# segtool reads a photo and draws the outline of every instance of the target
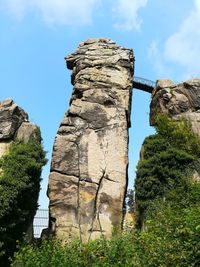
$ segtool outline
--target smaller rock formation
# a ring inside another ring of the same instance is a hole
[[[155,116],[161,113],[165,113],[170,115],[175,118],[182,117],[186,119],[191,122],[194,132],[200,136],[200,79],[195,78],[182,83],[176,84],[169,80],[157,80],[156,87],[152,95],[152,99],[150,107],[150,124],[154,126],[155,120]]]
[[[27,142],[32,134],[33,134],[37,127],[33,124],[28,121],[28,116],[23,109],[18,106],[14,101],[10,99],[7,99],[1,102],[0,103],[0,140],[1,144],[5,143],[6,144],[14,140],[22,140]]]
[[[25,142],[29,141],[30,137],[36,133],[37,126],[36,125],[29,122],[27,113],[21,108],[12,100],[11,99],[7,99],[1,102],[0,103],[0,157],[2,157],[8,150],[11,143],[16,140],[21,140]],[[29,237],[31,239],[33,235],[33,228],[31,224],[27,233]]]
[[[164,113],[169,115],[176,119],[180,118],[184,118],[190,122],[193,130],[200,137],[200,79],[195,78],[182,83],[176,84],[169,80],[157,80],[156,87],[152,95],[152,99],[150,107],[150,124],[153,126],[155,123],[155,119],[156,115]],[[193,175],[193,181],[200,181],[200,173],[196,170]]]

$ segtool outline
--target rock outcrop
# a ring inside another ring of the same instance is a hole
[[[69,109],[59,127],[54,143],[48,191],[50,202],[50,230],[58,237],[68,241],[70,237],[77,237],[86,242],[91,239],[95,239],[103,235],[109,238],[114,228],[120,228],[123,220],[123,207],[127,184],[128,152],[128,128],[130,126],[131,95],[134,59],[132,50],[126,49],[117,45],[109,39],[90,39],[80,45],[76,52],[66,57],[67,67],[72,70],[72,77],[73,91]]]
[[[157,80],[156,87],[152,95],[152,99],[150,109],[150,124],[154,126],[155,120],[155,116],[160,113],[165,113],[170,115],[175,118],[183,117],[184,118],[191,122],[194,132],[200,135],[200,79],[192,79],[182,83],[176,84],[169,80]]]
[[[1,156],[6,152],[9,147],[9,145],[12,141],[17,140],[22,140],[26,142],[28,141],[37,128],[37,126],[36,125],[29,122],[27,113],[21,108],[12,100],[11,99],[7,99],[1,102],[0,103],[0,156]]]

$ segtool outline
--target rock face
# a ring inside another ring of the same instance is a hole
[[[95,239],[102,235],[109,237],[115,227],[118,228],[122,226],[124,200],[127,184],[128,150],[128,128],[130,124],[131,95],[134,59],[132,51],[117,45],[109,39],[90,39],[80,45],[76,52],[66,57],[67,67],[72,70],[72,77],[73,91],[70,103],[70,107],[59,127],[54,143],[48,191],[48,195],[50,199],[50,229],[58,237],[67,240],[71,237],[77,237],[86,242],[91,239]]]
[[[14,136],[16,132],[22,123],[23,122],[28,120],[28,117],[26,113],[13,102],[13,100],[9,99],[7,99],[0,103],[0,138],[1,140],[5,140],[14,139]]]
[[[179,84],[175,84],[169,80],[158,80],[154,91],[152,95],[152,100],[150,108],[150,125],[154,125],[155,120],[155,116],[160,113],[164,113],[169,114],[175,118],[182,117],[186,118],[187,120],[191,122],[194,132],[200,136],[200,79],[192,79],[185,82]]]
[[[1,156],[6,152],[8,148],[10,143],[15,140],[22,140],[26,142],[29,140],[30,136],[34,133],[37,128],[37,126],[33,124],[28,121],[28,116],[23,109],[20,108],[14,101],[10,99],[7,99],[1,102],[0,103],[0,156]]]

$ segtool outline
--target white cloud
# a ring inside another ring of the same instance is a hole
[[[113,9],[115,16],[119,18],[121,22],[116,23],[114,26],[118,29],[127,31],[131,31],[134,30],[139,31],[141,27],[142,20],[138,15],[139,10],[147,5],[148,0],[117,0],[115,5]]]
[[[20,20],[24,18],[24,16],[33,11],[39,13],[46,24],[51,25],[86,25],[90,24],[100,3],[104,3],[105,6],[110,9],[113,7],[112,11],[114,12],[115,19],[117,22],[114,26],[118,29],[128,31],[134,30],[139,31],[141,26],[142,20],[138,15],[140,9],[146,6],[148,0],[111,0],[110,2],[107,0],[0,0],[0,9],[7,11],[11,15]]]
[[[188,14],[179,26],[176,26],[177,30],[169,36],[163,41],[162,40],[163,45],[161,47],[161,41],[158,42],[152,41],[148,49],[148,56],[154,68],[156,74],[159,78],[168,77],[177,81],[181,81],[187,79],[200,76],[200,0],[195,0],[191,3],[192,9],[188,13]]]
[[[166,65],[163,59],[163,55],[161,54],[159,49],[158,44],[156,41],[152,41],[148,49],[148,57],[153,65],[156,72],[159,77],[159,79],[163,78],[163,79],[168,77],[170,76],[169,69]]]
[[[181,65],[185,67],[185,71],[187,76],[191,76],[200,75],[200,0],[195,0],[194,3],[195,3],[194,8],[185,19],[180,26],[178,31],[173,34],[166,40],[163,53],[166,61],[170,61]]]
[[[0,8],[6,10],[17,18],[22,19],[26,13],[32,11],[33,9],[38,11],[42,16],[43,20],[48,24],[69,25],[86,25],[91,23],[92,19],[93,12],[95,8],[100,2],[102,0],[1,0]]]
[[[21,19],[23,17],[27,10],[31,5],[32,0],[28,1],[22,0],[2,0],[0,4],[0,8],[8,11],[10,14],[15,16],[16,18]]]

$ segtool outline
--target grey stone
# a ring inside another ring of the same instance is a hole
[[[5,101],[0,102],[0,140],[12,140],[14,137],[16,132],[22,123],[23,122],[28,121],[28,116],[24,111],[23,109],[22,109],[14,103],[14,101],[10,99],[3,100]]]
[[[36,132],[38,128],[35,124],[28,122],[23,122],[17,131],[15,139],[16,138],[18,140],[22,141],[26,143],[29,141],[32,136],[35,137],[36,137]]]
[[[150,124],[154,126],[156,115],[160,113],[165,113],[170,115],[176,118],[183,117],[187,119],[192,123],[192,127],[195,132],[200,135],[199,115],[200,105],[200,79],[195,78],[179,84],[175,84],[168,80],[161,80],[157,81],[157,85],[152,95],[152,100],[150,106]]]

